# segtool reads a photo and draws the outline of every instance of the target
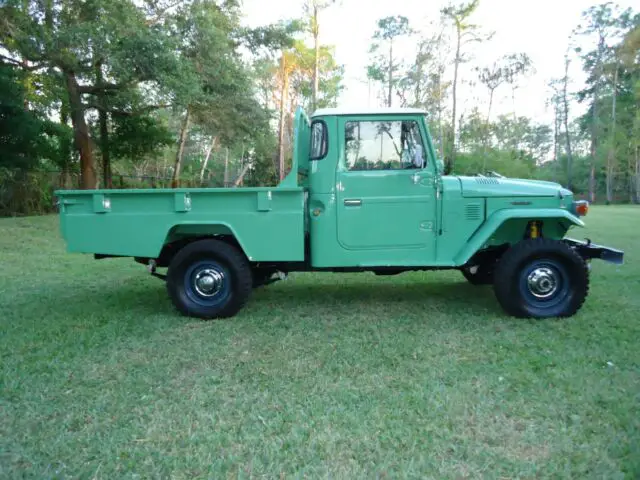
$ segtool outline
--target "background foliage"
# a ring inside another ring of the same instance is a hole
[[[236,0],[87,0],[5,0],[0,9],[0,215],[43,213],[54,210],[52,190],[60,188],[274,185],[290,168],[295,107],[310,109],[336,105],[343,89],[344,68],[336,62],[333,46],[322,44],[322,11],[340,7],[340,1],[302,0],[300,10],[278,24],[249,28],[243,25],[241,3]],[[400,15],[379,19],[371,41],[368,77],[381,91],[380,105],[423,107],[428,112],[431,131],[440,153],[455,174],[472,174],[494,170],[504,175],[557,181],[595,202],[640,202],[640,15],[610,2],[588,8],[577,20],[569,46],[578,38],[582,47],[567,49],[567,65],[578,58],[587,77],[586,87],[574,92],[567,68],[549,81],[549,104],[555,114],[551,125],[513,113],[492,114],[493,95],[522,95],[519,84],[536,69],[524,51],[499,57],[490,65],[475,65],[476,78],[459,78],[458,65],[473,61],[474,43],[491,42],[492,34],[473,21],[480,0],[448,4],[426,31]],[[473,82],[484,85],[489,108],[460,108],[457,96]],[[398,55],[397,42],[409,40],[414,52],[408,61]],[[576,101],[586,107],[584,116],[571,112]]]

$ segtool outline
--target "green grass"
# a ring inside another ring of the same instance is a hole
[[[144,268],[126,259],[96,261],[90,256],[65,254],[55,217],[0,219],[0,478],[437,478],[639,478],[640,472],[640,305],[639,208],[629,207],[594,207],[586,220],[590,228],[572,234],[626,250],[626,264],[621,267],[594,261],[590,296],[578,316],[566,320],[524,321],[504,316],[489,287],[468,286],[459,272],[412,273],[394,277],[376,277],[371,274],[296,274],[284,282],[256,291],[246,309],[235,319],[207,322],[177,316],[169,302],[163,282],[149,276]]]

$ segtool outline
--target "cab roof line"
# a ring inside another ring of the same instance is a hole
[[[376,115],[393,114],[397,115],[406,114],[415,114],[426,115],[427,112],[423,109],[406,107],[404,108],[383,107],[375,108],[351,108],[353,109],[337,107],[339,108],[323,108],[316,110],[311,117],[324,116],[362,115]]]

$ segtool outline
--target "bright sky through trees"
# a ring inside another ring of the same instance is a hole
[[[590,0],[482,0],[472,20],[486,31],[496,31],[491,41],[469,47],[474,59],[461,67],[461,82],[476,82],[472,89],[465,83],[460,99],[462,111],[488,101],[484,86],[477,82],[477,76],[472,70],[473,66],[490,64],[503,55],[516,52],[526,52],[531,58],[536,70],[535,74],[523,82],[515,103],[518,114],[528,116],[540,121],[552,121],[553,112],[544,104],[549,95],[548,80],[561,76],[564,69],[564,57],[570,35],[579,23],[581,12],[595,3]],[[337,5],[322,12],[320,20],[322,25],[321,42],[335,46],[336,60],[345,66],[345,90],[340,99],[340,106],[355,107],[368,106],[369,94],[366,76],[367,54],[378,19],[389,15],[405,15],[413,28],[427,34],[430,22],[439,23],[440,9],[448,4],[446,0],[423,2],[412,0],[341,0]],[[271,2],[264,0],[244,0],[243,7],[246,23],[255,26],[276,21],[280,18],[299,16],[302,9],[302,0],[279,0]],[[510,90],[505,88],[496,92],[493,108],[495,114],[510,113],[512,108]],[[577,59],[571,66],[569,77],[582,80],[584,75]],[[404,50],[409,60],[415,53],[416,39],[405,42]],[[635,6],[633,0],[618,0],[617,4],[624,8]],[[378,105],[375,88],[372,84],[370,97],[372,106]],[[572,90],[578,90],[583,84],[574,82]],[[573,110],[574,116],[582,112],[582,107]],[[446,74],[452,75],[452,67]]]

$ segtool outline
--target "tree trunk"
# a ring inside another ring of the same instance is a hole
[[[59,157],[61,161],[60,165],[61,167],[60,188],[66,188],[68,181],[70,170],[72,147],[71,143],[66,136],[61,136],[59,144]],[[60,123],[65,126],[68,126],[69,114],[69,110],[67,105],[63,100],[60,110]]]
[[[100,108],[99,113],[100,134],[101,140],[102,159],[103,175],[103,180],[104,188],[112,188],[111,170],[109,146],[108,115],[105,109]]]
[[[442,96],[441,75],[440,71],[437,76],[438,105],[438,121],[439,137],[440,157],[443,158],[444,156],[444,131],[442,119]]]
[[[561,121],[560,114],[558,110],[557,102],[554,102],[554,156],[553,160],[554,164],[554,182],[558,182],[559,158],[559,134]]]
[[[190,107],[188,106],[181,130],[178,150],[176,155],[176,159],[173,174],[171,187],[176,189],[179,185],[180,180],[179,180],[182,163],[183,159],[184,149],[186,142],[190,120]]]
[[[489,102],[487,115],[486,122],[488,125],[490,121],[490,115],[491,113],[493,100],[494,94],[495,89],[491,89],[490,92],[490,97]]]
[[[591,143],[590,152],[591,158],[589,182],[589,199],[591,203],[595,203],[595,198],[596,180],[595,176],[597,149],[598,145],[597,140],[598,128],[597,130],[598,118],[598,110],[599,90],[602,73],[602,54],[605,47],[605,39],[601,34],[599,41],[595,68],[596,76],[594,86],[592,115],[591,136]]]
[[[84,115],[85,111],[82,102],[78,84],[75,75],[72,71],[63,70],[69,100],[71,117],[74,135],[74,142],[80,156],[80,168],[81,174],[80,189],[96,189],[96,178],[91,141],[87,124]]]
[[[612,112],[610,132],[610,139],[607,158],[606,181],[606,190],[607,204],[612,203],[613,199],[614,166],[615,158],[615,150],[616,114],[617,92],[617,86],[619,70],[618,61],[616,61],[613,84],[612,107]]]
[[[204,160],[202,166],[200,173],[200,183],[202,186],[204,179],[204,174],[210,158],[210,156],[217,142],[217,136],[214,136],[211,143],[209,148],[208,149]]]
[[[590,152],[590,163],[589,186],[589,201],[594,204],[595,201],[595,168],[597,149],[597,139],[596,141],[597,130],[596,126],[597,120],[597,87],[594,96],[594,100],[592,118]]]
[[[249,161],[243,168],[239,176],[235,181],[234,183],[234,187],[236,187],[242,184],[243,182],[244,177],[248,171],[251,165]]]
[[[485,123],[485,133],[483,141],[483,167],[482,171],[485,172],[486,170],[486,166],[488,154],[488,148],[490,132],[490,117],[492,106],[494,93],[495,89],[490,89],[490,96],[487,115]]]
[[[282,86],[280,104],[279,136],[278,157],[278,174],[280,182],[284,179],[285,161],[284,139],[285,135],[285,117],[286,107],[289,85],[289,80],[284,53],[281,60]]]
[[[389,60],[388,84],[388,98],[387,103],[388,107],[392,107],[392,95],[393,73],[393,41],[394,40],[390,39]]]
[[[639,153],[640,147],[636,146],[635,153],[635,204],[640,203],[640,155]]]
[[[229,149],[227,146],[226,150],[224,168],[224,187],[227,187],[229,183]]]
[[[592,162],[590,169],[589,178],[589,201],[592,203],[596,202],[595,201],[595,166]]]
[[[564,113],[563,117],[565,133],[565,137],[567,161],[567,188],[572,191],[572,162],[573,164],[571,141],[568,123],[569,113],[567,94],[568,80],[568,73],[569,61],[567,56],[565,59],[565,75],[563,85],[563,103]]]
[[[112,188],[109,140],[108,117],[107,107],[103,93],[97,93],[97,103],[99,108],[98,112],[99,116],[100,138],[100,142],[102,157],[103,179],[103,184],[104,188]],[[96,77],[96,84],[103,84],[102,66],[101,62],[97,61],[95,69]]]
[[[318,7],[314,2],[313,9],[313,20],[312,18],[313,26],[314,50],[314,56],[313,89],[312,106],[314,112],[317,109],[319,85],[319,66],[320,56],[319,35],[318,12]]]
[[[460,25],[457,25],[457,35],[456,52],[454,64],[454,76],[452,88],[453,103],[452,110],[452,139],[451,146],[450,169],[452,172],[455,166],[456,148],[456,123],[457,91],[458,72],[460,60],[461,38],[461,29]]]

